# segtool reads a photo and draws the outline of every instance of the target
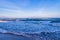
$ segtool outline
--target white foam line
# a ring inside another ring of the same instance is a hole
[[[9,34],[13,34],[19,36],[31,37],[31,36],[28,35],[24,33],[20,33],[12,32],[0,32],[0,33]]]
[[[0,21],[1,22],[9,22],[7,21]]]

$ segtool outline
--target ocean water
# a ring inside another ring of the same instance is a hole
[[[60,23],[54,23],[56,22],[52,23],[51,21],[10,21],[6,22],[0,22],[0,40],[59,40],[60,38]]]

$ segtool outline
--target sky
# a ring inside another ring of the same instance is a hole
[[[60,18],[60,0],[0,0],[0,17],[4,17],[15,18],[35,18],[48,17]]]

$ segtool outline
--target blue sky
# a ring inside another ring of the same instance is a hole
[[[47,17],[60,17],[60,0],[0,0],[0,17],[4,17],[17,18],[24,18],[31,17],[35,18],[38,17],[36,18]]]

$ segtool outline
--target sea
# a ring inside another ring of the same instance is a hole
[[[0,22],[0,40],[60,40],[60,21],[58,20],[54,20],[56,19],[52,20],[51,19],[49,20],[45,20],[47,19],[43,20],[39,20],[41,21],[37,20],[31,20],[33,21],[29,20],[30,21],[27,20],[23,21],[25,20],[21,21],[17,20],[18,21],[3,21],[5,22],[1,21]]]

